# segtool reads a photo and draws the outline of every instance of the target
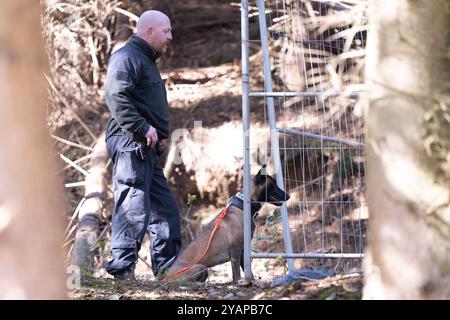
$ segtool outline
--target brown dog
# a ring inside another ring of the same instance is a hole
[[[181,253],[167,272],[165,280],[175,279],[182,281],[205,281],[208,275],[207,268],[227,262],[231,260],[232,268],[233,281],[237,281],[241,279],[240,271],[239,267],[243,265],[242,257],[243,253],[244,231],[243,194],[239,192],[231,198],[228,205],[226,214],[219,213],[200,233]],[[276,181],[271,177],[261,173],[264,167],[252,178],[252,191],[251,195],[252,203],[251,211],[254,218],[261,207],[261,203],[266,202],[273,204],[277,206],[281,206],[283,201],[287,201],[290,197],[276,185]],[[221,220],[219,226],[212,237],[210,237],[217,223],[217,219]],[[255,227],[252,222],[252,236]],[[222,214],[223,218],[219,218]]]

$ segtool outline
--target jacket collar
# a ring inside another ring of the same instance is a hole
[[[159,56],[159,55],[146,41],[136,35],[132,35],[130,39],[129,43],[137,48],[142,52],[143,52],[154,64]]]

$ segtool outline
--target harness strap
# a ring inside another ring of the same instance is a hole
[[[217,230],[221,228],[221,222],[228,212],[228,206],[222,210],[222,211],[216,221],[213,229],[208,241],[207,247],[206,248],[200,257],[193,263],[187,267],[184,268],[178,271],[171,275],[167,276],[163,279],[163,281],[167,281],[176,277],[188,271],[202,259],[209,249],[212,241],[212,239]]]

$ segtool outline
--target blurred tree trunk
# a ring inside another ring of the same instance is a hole
[[[0,241],[0,299],[53,299],[65,297],[65,277],[62,254],[62,240],[64,211],[62,201],[62,184],[56,174],[56,166],[45,121],[47,94],[44,83],[44,68],[46,64],[46,58],[43,50],[40,23],[40,1],[32,0],[3,1],[0,13],[0,102]]]
[[[368,193],[370,218],[368,251],[365,263],[366,280],[363,298],[368,299],[409,299],[450,298],[450,153],[449,37],[450,23],[449,2],[445,0],[372,0],[369,13],[371,24],[367,62],[367,75],[369,91],[369,103],[366,121],[368,130],[367,137]]]

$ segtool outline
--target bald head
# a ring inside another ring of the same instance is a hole
[[[163,13],[159,11],[154,10],[150,10],[143,13],[140,17],[137,23],[137,31],[136,35],[140,37],[146,41],[154,50],[160,54],[164,53],[166,51],[169,44],[172,39],[170,19]]]
[[[150,11],[145,11],[140,17],[137,23],[137,35],[142,34],[146,32],[149,27],[154,27],[162,23],[167,22],[171,23],[170,22],[169,18],[163,13],[159,11],[153,10],[148,10]]]

